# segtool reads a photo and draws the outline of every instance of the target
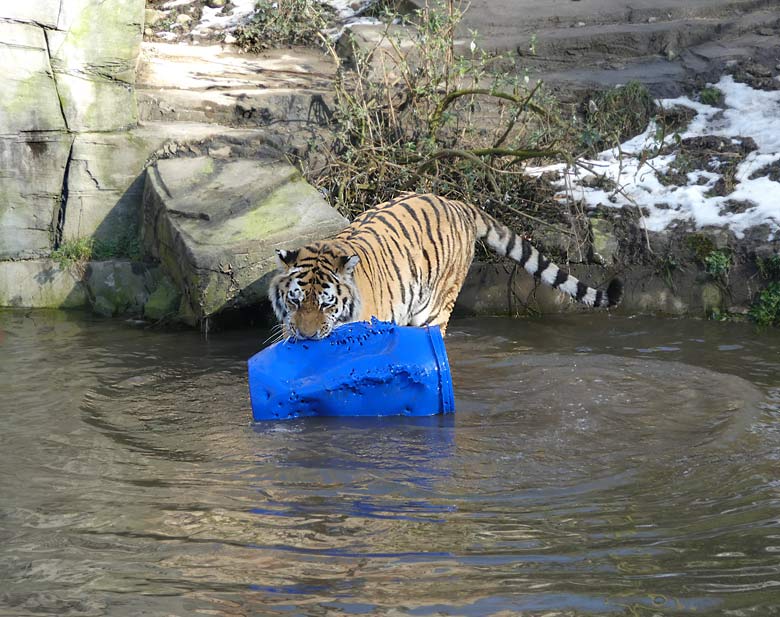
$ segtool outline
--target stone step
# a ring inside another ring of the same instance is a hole
[[[685,92],[685,85],[693,81],[717,81],[729,64],[747,61],[760,62],[773,68],[777,62],[777,49],[780,44],[780,10],[762,10],[726,19],[677,20],[660,23],[612,25],[604,28],[590,27],[546,31],[539,34],[536,55],[525,54],[517,63],[540,79],[575,98],[579,91],[606,88],[637,80],[648,86],[653,94],[660,97],[673,97]]]
[[[736,16],[753,11],[777,7],[777,0],[626,0],[619,2],[612,0],[547,0],[543,3],[536,0],[470,0],[463,21],[463,32],[477,31],[489,49],[516,49],[516,36],[524,36],[547,29],[560,28],[565,30],[578,24],[606,26],[612,24],[646,23],[676,20],[721,18],[727,16]],[[416,8],[423,8],[428,0],[410,0],[409,4]]]
[[[606,88],[636,80],[646,84],[656,96],[678,96],[692,79],[715,81],[729,62],[750,60],[774,67],[778,61],[776,50],[780,45],[780,7],[776,0],[591,0],[584,2],[569,0],[471,0],[462,23],[463,42],[469,43],[472,32],[477,32],[477,44],[488,51],[508,51],[519,56],[517,60],[518,71],[529,71],[531,77],[544,80],[566,98],[578,101],[584,91]],[[412,5],[425,6],[425,0],[412,0]]]
[[[774,9],[722,17],[670,20],[639,23],[632,22],[602,25],[588,24],[566,28],[552,28],[539,30],[528,36],[517,36],[517,51],[524,56],[534,55],[544,58],[568,58],[581,65],[589,59],[612,55],[627,59],[646,56],[658,55],[673,59],[683,50],[714,40],[735,38],[741,35],[763,29],[776,29],[780,23],[780,10]],[[530,52],[533,35],[535,42],[534,47],[535,55]]]
[[[214,122],[234,126],[267,126],[281,122],[319,126],[329,121],[332,105],[331,85],[335,72],[335,64],[317,50],[303,49],[270,51],[262,55],[240,54],[228,46],[191,46],[144,42],[137,79],[137,94],[140,121],[167,121]]]
[[[583,4],[571,1],[530,4],[521,0],[511,6],[497,2],[475,2],[466,14],[464,30],[476,29],[478,44],[488,50],[509,51],[515,58],[518,75],[527,71],[531,78],[543,80],[566,100],[578,101],[584,91],[607,88],[637,80],[649,86],[654,95],[661,97],[678,96],[692,79],[716,81],[728,63],[750,60],[773,68],[777,63],[777,50],[780,45],[780,8],[776,3],[714,0],[706,3],[689,0],[652,3],[633,2],[625,9],[615,9],[613,1]],[[364,51],[385,50],[385,56],[393,56],[393,46],[381,44],[385,26],[353,26],[352,44]],[[470,35],[456,40],[456,51],[467,55],[470,44]],[[349,61],[351,47],[340,40],[340,52]],[[503,11],[500,22],[494,17]],[[397,37],[400,26],[394,26]],[[611,12],[601,13],[609,6]]]

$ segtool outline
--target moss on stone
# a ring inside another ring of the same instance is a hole
[[[619,247],[619,243],[614,232],[614,226],[610,221],[603,219],[591,219],[592,245],[594,254],[600,257],[606,263],[613,263]]]
[[[106,317],[110,317],[114,315],[118,312],[116,305],[106,298],[102,296],[95,299],[92,304],[92,309],[94,313]]]
[[[720,313],[723,302],[723,293],[720,287],[713,283],[706,283],[701,289],[701,302],[706,315],[710,315],[714,312]]]
[[[177,320],[188,325],[193,326],[198,325],[198,317],[195,311],[191,305],[186,295],[182,295],[177,314]]]
[[[716,249],[714,242],[708,237],[702,234],[692,234],[687,238],[686,243],[693,254],[696,260],[703,264],[708,255],[709,255]]]
[[[214,159],[208,157],[202,158],[203,162],[201,168],[197,172],[198,175],[206,176],[210,176],[214,171]]]
[[[163,276],[156,287],[151,294],[144,307],[144,318],[151,320],[158,321],[171,318],[175,316],[178,310],[181,299],[181,295],[179,291],[173,284],[168,277]]]
[[[135,61],[141,41],[141,31],[140,24],[145,3],[137,0],[129,2],[117,2],[111,3],[93,2],[85,3],[78,19],[71,24],[65,41],[67,45],[84,52],[81,57],[92,55],[87,52],[93,52],[93,55],[111,57],[120,61],[115,63],[112,78],[123,79],[129,83],[134,82],[134,73]]]
[[[201,289],[201,296],[200,301],[202,313],[208,315],[218,312],[235,294],[230,276],[226,273],[211,272],[205,279],[205,284]]]
[[[114,315],[127,313],[140,315],[149,295],[149,286],[153,278],[146,268],[140,267],[134,267],[134,263],[124,260],[113,260],[101,262],[93,262],[88,266],[86,279],[95,312],[104,315]]]
[[[61,268],[54,260],[0,261],[0,306],[6,306],[30,308],[80,308],[86,306],[87,300],[84,284],[69,270]]]
[[[293,227],[299,223],[298,213],[288,205],[299,203],[304,196],[300,192],[313,190],[310,185],[303,182],[294,182],[282,186],[273,192],[241,216],[226,221],[215,230],[210,240],[217,244],[227,244],[240,243],[246,241],[256,241],[260,238],[267,238]]]
[[[58,77],[58,90],[70,129],[81,131],[104,131],[128,129],[137,125],[138,117],[134,95],[130,85],[114,81],[99,81],[68,74],[63,74]]]
[[[5,92],[0,95],[0,111],[7,122],[0,122],[0,129],[9,130],[15,127],[21,130],[65,130],[66,126],[58,100],[59,95],[52,77],[42,74],[35,74],[26,79],[14,81],[10,80],[6,81],[4,86]],[[9,122],[14,126],[4,126]]]
[[[52,57],[52,68],[57,75],[57,84],[61,102],[71,130],[114,130],[134,126],[137,122],[137,108],[133,91],[136,65],[141,43],[141,27],[144,5],[143,0],[127,0],[113,3],[97,2],[84,3],[75,19],[67,25],[68,29]]]

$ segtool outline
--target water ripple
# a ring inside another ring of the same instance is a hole
[[[0,436],[0,580],[0,615],[322,615],[695,614],[770,614],[780,611],[780,516],[778,465],[780,458],[780,337],[722,324],[587,316],[530,321],[493,319],[454,321],[447,344],[456,385],[458,413],[445,418],[317,419],[250,425],[244,360],[256,349],[263,333],[232,332],[203,339],[195,332],[164,333],[66,315],[0,312],[0,327],[6,333],[0,358],[4,406]]]

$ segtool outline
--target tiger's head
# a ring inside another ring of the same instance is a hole
[[[296,250],[277,250],[279,270],[270,283],[269,297],[277,318],[282,325],[285,336],[301,339],[319,339],[327,337],[336,326],[354,320],[360,312],[359,299],[353,276],[354,270],[360,259],[356,254],[344,254],[332,249],[326,244],[316,244]]]

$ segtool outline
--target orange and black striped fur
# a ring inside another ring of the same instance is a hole
[[[541,254],[526,240],[473,205],[431,195],[406,194],[363,213],[335,237],[290,251],[278,250],[280,269],[270,284],[269,296],[286,338],[324,338],[341,323],[369,320],[373,317],[403,325],[439,325],[443,333],[474,254],[475,240],[480,239],[499,255],[511,257],[537,278],[589,306],[612,307],[620,301],[623,285],[615,278],[605,292],[589,287],[561,269]]]

